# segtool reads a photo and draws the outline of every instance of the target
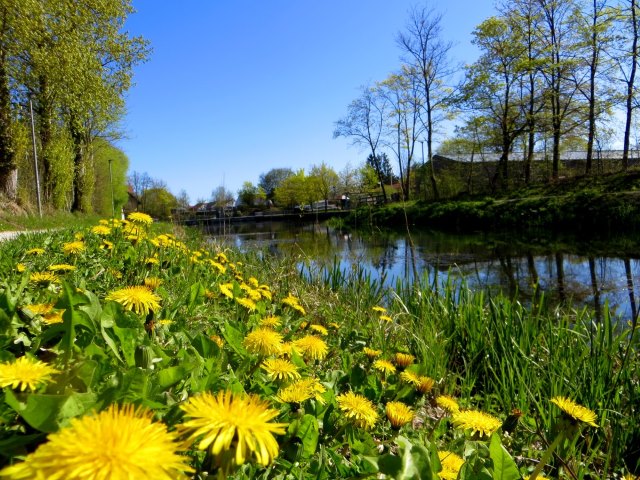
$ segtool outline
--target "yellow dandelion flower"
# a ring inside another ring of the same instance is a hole
[[[369,356],[369,359],[373,359],[381,355],[382,351],[380,350],[372,349],[368,347],[364,347],[363,351],[368,358]]]
[[[438,474],[438,478],[445,480],[454,480],[458,478],[458,474],[464,463],[464,461],[461,457],[454,453],[449,451],[437,451],[442,469]]]
[[[388,361],[383,359],[380,359],[373,362],[373,368],[383,373],[388,374],[392,374],[396,372],[396,368],[392,363]]]
[[[502,423],[499,419],[488,414],[477,410],[461,410],[452,414],[452,422],[458,427],[466,430],[470,430],[474,433],[478,433],[482,435],[490,436],[494,432],[501,427]]]
[[[50,271],[57,272],[65,272],[72,271],[76,270],[76,267],[68,264],[53,264],[48,267],[49,272]]]
[[[209,259],[209,264],[217,270],[220,274],[224,274],[226,271],[226,267],[220,263],[215,261],[211,259]]]
[[[264,327],[268,327],[272,328],[277,327],[281,325],[281,318],[278,316],[272,316],[274,315],[263,318],[259,321],[260,325]]]
[[[20,387],[20,392],[28,389],[35,390],[39,384],[48,383],[51,379],[51,375],[59,373],[56,369],[41,361],[32,359],[29,357],[23,356],[11,362],[0,363],[0,387],[10,387],[14,389]]]
[[[392,322],[393,319],[390,316],[386,315],[380,315],[379,318],[379,320],[389,323]]]
[[[386,308],[379,306],[375,306],[371,309],[375,312],[381,313],[385,313],[387,312]]]
[[[240,285],[240,289],[244,290],[248,298],[255,302],[259,301],[262,297],[260,293],[247,285],[247,284],[244,283]]]
[[[43,248],[33,248],[26,251],[25,254],[29,255],[33,255],[37,256],[42,255],[46,252],[45,251]]]
[[[80,232],[76,232],[74,235],[75,240],[76,240],[80,241],[85,239],[84,233]]]
[[[215,396],[208,392],[191,398],[180,407],[185,413],[185,421],[178,429],[189,434],[189,441],[197,441],[196,445],[199,450],[209,450],[225,474],[247,461],[254,461],[266,467],[278,454],[279,448],[273,434],[284,434],[287,424],[270,422],[280,413],[255,395],[239,396],[223,390]]]
[[[314,377],[310,377],[308,378],[301,379],[294,383],[296,383],[301,387],[309,389],[309,390],[316,401],[323,405],[326,403],[322,395],[322,394],[326,392],[326,387],[320,383],[318,379]]]
[[[249,284],[255,288],[257,288],[259,287],[259,283],[257,279],[254,277],[249,277],[249,279],[247,280]]]
[[[105,300],[111,300],[121,304],[127,310],[133,311],[138,314],[148,315],[150,311],[157,312],[160,308],[160,297],[145,286],[132,286],[111,292],[106,296]]]
[[[413,372],[405,370],[399,374],[401,380],[407,383],[417,386],[420,384],[420,379],[421,377],[417,374]]]
[[[454,413],[459,412],[460,408],[457,400],[450,396],[446,395],[441,395],[436,398],[436,404],[441,408],[448,411],[450,413]]]
[[[52,303],[47,304],[32,304],[24,306],[23,309],[29,311],[33,315],[42,315],[52,312],[54,304]]]
[[[60,310],[62,311],[56,311],[44,314],[43,313],[42,319],[44,323],[50,325],[52,324],[63,323],[64,321],[62,316],[65,310]]]
[[[432,390],[435,383],[435,380],[429,377],[425,376],[420,376],[416,385],[416,389],[419,393],[424,395]]]
[[[59,283],[59,279],[57,275],[51,272],[35,272],[30,275],[30,282],[38,285],[45,286],[54,283]]]
[[[410,354],[398,352],[394,356],[394,360],[397,366],[401,368],[405,368],[412,364],[415,360],[414,356]]]
[[[320,338],[312,335],[308,335],[295,341],[294,344],[302,353],[306,357],[315,360],[321,360],[325,358],[328,353],[328,345]]]
[[[0,476],[15,479],[85,480],[96,479],[128,480],[133,479],[146,479],[169,480],[186,477],[184,473],[193,471],[188,465],[189,457],[180,454],[181,450],[176,433],[168,431],[164,424],[152,421],[152,414],[144,410],[137,410],[132,406],[121,407],[112,404],[107,410],[97,414],[71,419],[69,426],[49,435],[47,441],[26,457],[25,461],[6,468],[0,472]]]
[[[346,418],[357,426],[365,429],[372,428],[376,423],[378,419],[378,414],[373,403],[364,396],[350,392],[336,396],[340,410],[345,414]]]
[[[113,242],[107,240],[103,240],[101,245],[100,246],[101,249],[106,250],[112,250],[114,245]]]
[[[91,228],[91,232],[94,234],[102,236],[110,235],[111,233],[111,228],[105,225],[98,225]]]
[[[258,290],[262,296],[270,301],[272,300],[272,294],[270,290],[269,289],[259,288]]]
[[[234,297],[232,289],[233,289],[233,284],[229,283],[224,283],[226,284],[219,284],[218,286],[221,293],[228,298],[233,299]]]
[[[293,380],[301,377],[296,366],[288,360],[279,358],[268,359],[263,362],[262,367],[267,373],[272,380]]]
[[[152,217],[147,214],[140,212],[131,212],[127,217],[128,220],[137,224],[144,225],[150,225],[154,222],[153,221]]]
[[[276,397],[280,402],[285,403],[299,404],[305,401],[310,399],[314,396],[311,390],[305,385],[298,382],[292,384],[282,388],[278,392]]]
[[[322,335],[328,335],[328,331],[324,326],[316,324],[313,324],[309,326],[310,329]]]
[[[337,330],[341,327],[340,326],[338,323],[334,322],[330,322],[329,324],[329,328],[330,327]]]
[[[322,395],[327,389],[315,378],[306,378],[298,380],[291,384],[279,390],[277,396],[278,400],[284,403],[294,403],[298,404],[313,398],[319,403],[323,405],[326,403]]]
[[[64,243],[62,247],[63,253],[68,255],[71,254],[77,254],[82,252],[86,249],[84,242],[80,240]]]
[[[225,253],[223,252],[218,252],[216,256],[217,260],[222,263],[228,263],[228,259]]]
[[[147,265],[158,265],[159,263],[159,259],[156,257],[148,257],[150,258],[146,258],[144,262]]]
[[[283,341],[282,335],[269,328],[262,328],[262,327],[254,330],[245,337],[244,342],[245,347],[249,352],[263,356],[276,355],[281,352]]]
[[[148,277],[144,279],[144,286],[152,290],[156,290],[163,282],[163,280],[157,277]]]
[[[580,421],[592,426],[597,427],[599,426],[595,423],[597,417],[596,413],[589,409],[576,403],[568,398],[560,396],[558,396],[551,399],[551,402],[558,406],[565,414],[575,421]]]
[[[387,417],[391,424],[392,428],[397,429],[413,421],[414,413],[412,409],[402,402],[393,401],[386,404],[385,411]]]
[[[244,298],[236,297],[235,300],[238,304],[244,307],[248,310],[252,312],[256,310],[256,304],[252,299],[248,298]]]
[[[282,303],[288,306],[297,311],[303,315],[307,315],[305,310],[300,304],[298,298],[290,294],[288,296],[282,299]]]
[[[27,266],[23,263],[17,263],[15,268],[18,273],[22,273],[26,271],[27,270]]]
[[[294,342],[283,342],[280,354],[281,356],[285,356],[290,357],[292,356],[294,352],[299,355],[302,354],[302,353],[298,347],[296,346]]]
[[[215,342],[219,348],[223,348],[225,343],[223,339],[218,335],[210,335],[210,337],[209,338]]]

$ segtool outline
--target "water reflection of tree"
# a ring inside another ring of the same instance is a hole
[[[537,304],[543,294],[547,304],[554,305],[565,300],[575,306],[590,304],[594,309],[596,318],[601,319],[605,301],[609,301],[628,315],[638,313],[634,274],[640,267],[629,255],[607,258],[601,249],[595,253],[582,247],[579,255],[567,253],[573,251],[571,245],[565,244],[557,250],[558,245],[529,245],[515,241],[511,243],[502,239],[494,240],[483,235],[465,236],[428,232],[414,233],[415,257],[405,234],[395,232],[367,232],[333,229],[323,224],[278,225],[265,222],[263,234],[252,230],[246,225],[237,230],[240,246],[254,242],[279,255],[291,255],[310,263],[332,266],[337,258],[341,269],[367,270],[376,278],[387,278],[387,285],[392,286],[390,279],[400,277],[412,280],[430,278],[433,287],[438,285],[440,275],[444,282],[450,274],[454,281],[463,277],[470,288],[504,292],[530,304]],[[421,268],[417,277],[413,271],[414,264]]]

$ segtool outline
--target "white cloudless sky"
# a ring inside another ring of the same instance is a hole
[[[396,36],[405,27],[412,7],[430,6],[442,14],[442,38],[453,42],[452,63],[472,63],[478,54],[471,42],[473,29],[482,21],[495,13],[492,0],[453,0],[429,3],[399,0],[185,0],[178,2],[152,0],[132,0],[136,12],[127,21],[126,28],[131,35],[140,35],[149,40],[153,50],[147,62],[134,69],[134,85],[127,95],[127,114],[122,124],[127,138],[118,143],[130,159],[129,171],[147,172],[151,177],[164,180],[175,195],[184,189],[194,204],[197,199],[208,199],[214,189],[222,185],[236,194],[245,180],[257,184],[260,175],[273,168],[288,167],[296,170],[325,162],[338,172],[348,164],[355,167],[363,163],[369,153],[350,146],[345,138],[333,139],[334,123],[347,113],[347,105],[359,95],[359,86],[383,80],[401,66]]]

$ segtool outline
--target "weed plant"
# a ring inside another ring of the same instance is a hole
[[[0,478],[292,478],[450,478],[473,479],[571,478],[632,478],[639,473],[640,365],[635,321],[625,325],[606,316],[597,324],[588,311],[548,311],[542,306],[531,309],[502,297],[487,297],[460,284],[398,283],[392,290],[358,270],[343,272],[337,264],[300,272],[295,259],[269,257],[263,251],[240,252],[196,238],[154,232],[149,218],[139,214],[126,223],[110,219],[95,226],[18,238],[0,245],[0,462]]]

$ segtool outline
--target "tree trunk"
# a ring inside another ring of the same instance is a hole
[[[14,202],[17,198],[17,166],[15,156],[15,150],[11,133],[11,102],[8,77],[6,69],[6,52],[0,50],[0,193],[8,199]]]
[[[629,77],[627,81],[626,104],[626,112],[624,136],[623,148],[622,165],[624,170],[628,169],[629,159],[630,137],[633,112],[633,103],[635,83],[635,77],[637,68],[638,54],[638,34],[639,36],[636,14],[636,0],[631,0],[630,6],[633,36],[631,54],[631,69]]]
[[[51,157],[51,144],[53,136],[52,130],[53,108],[50,97],[49,86],[46,77],[42,76],[39,79],[39,90],[37,102],[37,111],[39,119],[40,156],[43,176],[42,180],[43,188],[43,196],[46,203],[50,203],[53,199],[55,187],[54,183],[52,170],[53,160]]]
[[[85,213],[91,213],[93,210],[92,206],[93,186],[93,176],[90,167],[90,160],[86,153],[86,144],[84,136],[80,130],[73,126],[71,128],[71,134],[74,144],[75,155],[74,160],[73,191],[73,196],[72,211],[79,211]]]
[[[597,9],[596,0],[593,0],[593,10],[591,44],[591,55],[589,85],[589,102],[588,125],[588,138],[586,159],[585,174],[590,174],[592,167],[593,147],[595,136],[595,107],[596,75],[598,59],[597,29]]]
[[[430,166],[430,177],[433,194],[435,200],[439,200],[439,194],[434,164],[433,163],[433,151],[432,147],[433,139],[433,128],[432,111],[430,94],[430,90],[426,87],[427,113],[427,145],[428,159]]]

